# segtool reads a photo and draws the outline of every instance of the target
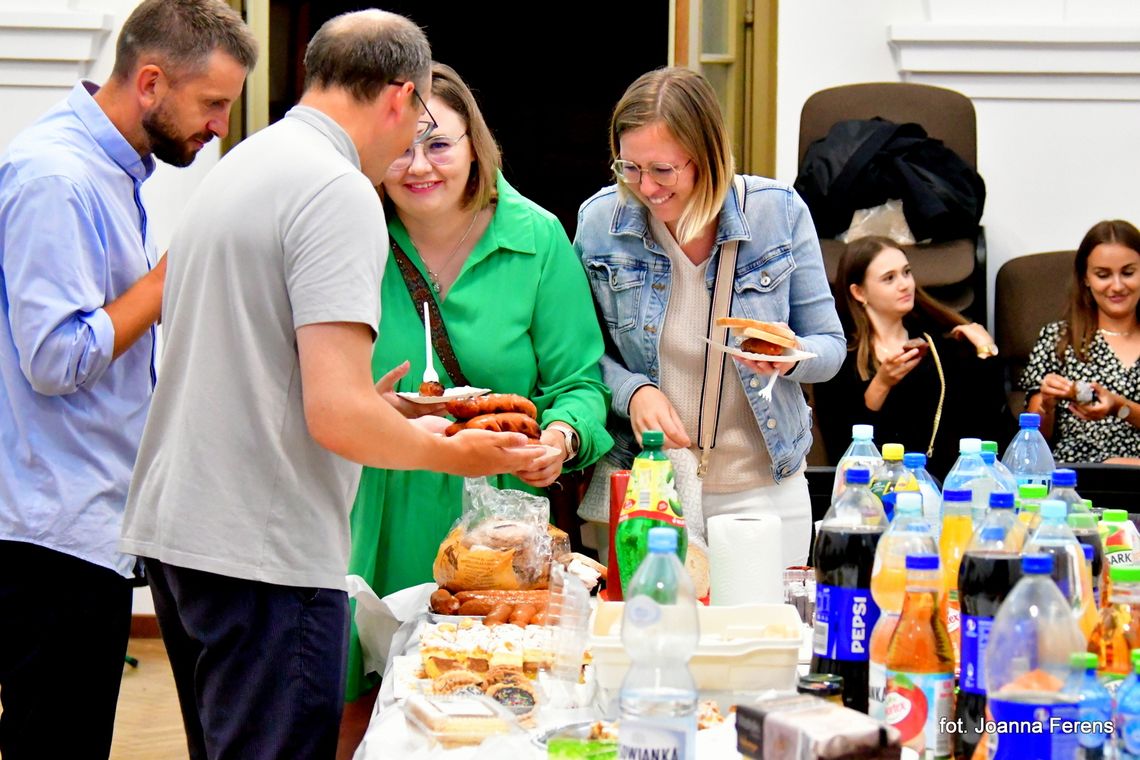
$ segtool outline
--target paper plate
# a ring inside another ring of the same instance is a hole
[[[429,405],[444,403],[448,401],[478,397],[490,392],[490,389],[467,386],[445,388],[443,396],[424,396],[414,392],[397,392],[399,396],[414,403]]]
[[[702,336],[703,340],[714,348],[734,356],[757,361],[766,361],[774,363],[782,363],[797,362],[805,359],[816,358],[816,354],[795,349],[785,349],[782,355],[765,355],[742,351],[738,348],[726,346]]]

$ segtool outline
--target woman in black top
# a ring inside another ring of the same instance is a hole
[[[849,338],[849,352],[839,373],[831,382],[815,385],[816,408],[829,460],[836,463],[850,442],[852,424],[874,424],[877,443],[901,443],[907,451],[927,453],[929,472],[942,479],[958,457],[958,440],[964,436],[995,440],[1004,445],[1012,431],[1013,421],[1006,407],[1002,375],[994,342],[983,326],[969,322],[925,293],[914,281],[908,258],[891,239],[870,236],[850,243],[840,262],[835,284],[837,306]]]

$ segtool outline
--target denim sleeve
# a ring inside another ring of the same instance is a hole
[[[788,214],[796,267],[791,276],[789,299],[789,326],[794,330],[804,351],[817,354],[817,358],[799,361],[786,377],[801,383],[815,383],[827,381],[837,373],[843,362],[846,352],[846,342],[827,279],[817,235],[807,207],[797,194],[789,193]]]
[[[73,181],[52,175],[21,184],[0,206],[0,264],[2,268],[9,324],[23,374],[36,392],[46,395],[67,395],[99,380],[113,358],[114,327],[104,309],[108,255],[87,203]]]

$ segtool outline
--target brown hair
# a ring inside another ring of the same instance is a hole
[[[733,180],[734,166],[730,139],[715,92],[704,76],[685,68],[668,66],[642,75],[629,86],[616,106],[611,119],[609,140],[613,160],[620,158],[620,138],[624,132],[657,123],[662,123],[690,156],[696,171],[693,195],[680,217],[677,226],[677,241],[683,245],[696,237],[712,222],[718,218]],[[619,192],[628,193],[623,184],[618,181]]]
[[[239,14],[221,0],[145,0],[137,6],[124,23],[117,40],[112,77],[121,81],[126,79],[147,54],[154,55],[171,79],[196,75],[205,69],[211,55],[218,49],[236,60],[248,71],[257,63],[258,51],[256,39]]]
[[[474,162],[462,199],[462,207],[481,209],[489,205],[496,196],[496,182],[501,163],[500,149],[488,127],[472,91],[455,70],[445,64],[434,62],[431,69],[432,75],[431,94],[441,100],[461,117],[467,125],[467,134],[473,152]]]
[[[896,249],[902,251],[902,246],[890,238],[875,236],[868,236],[851,242],[847,246],[839,262],[834,286],[837,309],[850,334],[849,350],[856,351],[856,368],[861,379],[865,381],[871,378],[878,368],[873,349],[873,331],[864,305],[855,300],[851,292],[851,285],[864,286],[867,268],[884,249]],[[926,293],[924,289],[916,284],[914,307],[933,322],[948,329],[968,322],[962,316]]]
[[[324,23],[309,42],[304,55],[305,89],[343,88],[362,104],[373,101],[385,87],[396,81],[413,81],[421,91],[426,88],[431,60],[430,46],[421,28],[403,16],[373,8],[339,15]]]
[[[1140,231],[1131,223],[1121,220],[1105,220],[1097,223],[1086,233],[1079,246],[1074,261],[1074,276],[1070,289],[1069,301],[1066,312],[1067,327],[1062,333],[1057,345],[1057,356],[1063,360],[1067,347],[1072,346],[1080,361],[1087,361],[1087,351],[1096,332],[1098,321],[1098,307],[1086,282],[1088,261],[1093,249],[1102,244],[1118,244],[1140,253]],[[1140,319],[1140,303],[1136,313]]]

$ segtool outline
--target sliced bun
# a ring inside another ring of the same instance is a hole
[[[785,348],[796,348],[796,335],[789,329],[781,325],[768,323],[763,323],[764,328],[748,327],[739,330],[741,334],[748,338],[753,338],[770,342]]]

